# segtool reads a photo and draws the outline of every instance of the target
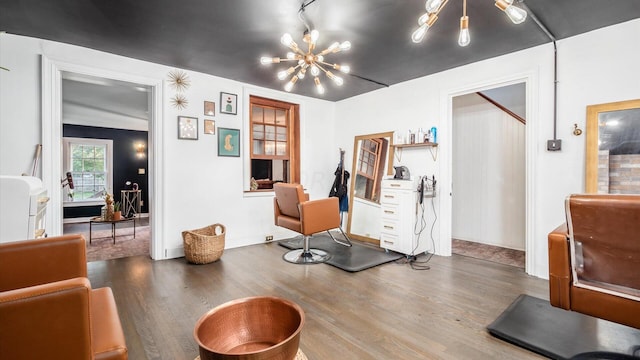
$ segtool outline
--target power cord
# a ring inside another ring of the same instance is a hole
[[[420,204],[421,212],[420,218],[417,218],[414,227],[414,235],[416,235],[416,245],[409,255],[398,261],[402,263],[409,263],[409,264],[413,270],[428,270],[431,268],[428,264],[434,254],[426,251],[427,259],[419,261],[415,251],[419,248],[421,236],[426,227],[425,211],[424,202]],[[434,217],[430,230],[431,245],[434,252],[435,252],[435,242],[433,234],[434,229],[437,218],[437,214],[435,208],[435,186],[434,188],[434,195],[431,199],[431,205]],[[415,230],[418,228],[418,224],[420,224],[420,230]]]

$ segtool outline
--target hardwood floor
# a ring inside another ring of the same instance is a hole
[[[484,329],[522,293],[548,300],[548,281],[526,275],[520,268],[462,256],[442,257],[434,256],[427,271],[412,270],[408,264],[391,263],[356,273],[349,273],[325,264],[303,266],[286,263],[280,258],[286,250],[275,243],[226,250],[219,261],[205,265],[189,265],[182,259],[157,261],[141,256],[88,263],[89,277],[94,288],[108,286],[113,289],[129,350],[130,359],[193,359],[199,354],[193,335],[193,327],[202,314],[219,304],[242,297],[265,295],[284,297],[298,303],[305,311],[306,321],[302,331],[300,347],[310,360],[337,359],[540,359],[538,355],[492,337]]]

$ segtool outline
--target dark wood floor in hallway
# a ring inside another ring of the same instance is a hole
[[[242,297],[265,295],[284,297],[298,303],[305,311],[306,319],[301,338],[301,348],[310,360],[339,359],[539,359],[538,355],[492,337],[484,329],[522,293],[548,300],[548,281],[525,275],[523,269],[462,256],[442,257],[434,256],[429,262],[431,270],[413,271],[408,264],[391,263],[356,273],[349,273],[328,265],[293,265],[281,260],[285,249],[274,243],[226,250],[219,261],[205,265],[189,265],[183,258],[156,262],[142,256],[88,263],[89,275],[93,287],[109,286],[113,289],[130,353],[130,359],[194,359],[199,353],[192,334],[194,325],[201,315],[219,304]]]

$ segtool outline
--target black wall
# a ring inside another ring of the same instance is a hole
[[[121,190],[131,189],[125,185],[126,181],[133,183],[138,183],[140,191],[142,189],[142,198],[143,204],[140,210],[144,213],[148,212],[148,194],[149,190],[148,181],[148,132],[141,131],[64,124],[63,125],[63,137],[69,137],[103,139],[109,139],[113,140],[113,186],[112,192],[116,201],[121,201]],[[99,216],[101,206],[83,206],[81,207],[68,207],[64,208],[64,218]],[[142,158],[138,158],[136,152],[136,146],[139,142],[145,144],[145,156]],[[138,171],[139,167],[145,169],[145,175],[139,175]]]

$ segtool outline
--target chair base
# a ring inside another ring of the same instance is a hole
[[[330,254],[325,251],[318,249],[296,249],[288,252],[283,255],[283,259],[288,262],[298,264],[313,264],[326,262],[330,258]]]

